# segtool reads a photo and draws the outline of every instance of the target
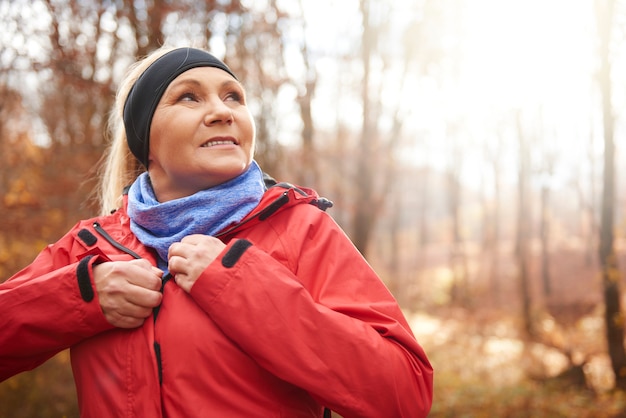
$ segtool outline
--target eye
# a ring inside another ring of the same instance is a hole
[[[194,93],[190,91],[182,93],[178,96],[177,101],[198,101],[197,95]]]
[[[232,91],[228,93],[227,93],[225,97],[224,96],[224,101],[231,101],[241,103],[243,102],[243,96],[240,92],[236,91]]]

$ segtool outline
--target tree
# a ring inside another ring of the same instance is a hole
[[[454,125],[448,131],[447,135],[451,143],[448,164],[446,170],[446,182],[447,212],[450,225],[449,264],[452,275],[452,284],[450,292],[451,302],[466,306],[470,303],[468,288],[468,269],[464,238],[462,231],[462,226],[463,222],[461,214],[463,189],[461,177],[461,173],[463,162],[463,158],[460,143],[459,133]]]
[[[355,190],[356,195],[353,220],[352,221],[352,239],[356,246],[362,254],[366,254],[367,248],[374,219],[374,215],[379,208],[373,193],[373,181],[374,173],[378,173],[380,168],[376,169],[372,161],[374,153],[374,141],[376,140],[377,132],[375,121],[376,119],[372,111],[372,101],[370,94],[371,59],[375,48],[375,32],[370,21],[370,0],[360,0],[360,6],[363,28],[361,50],[361,57],[363,68],[363,78],[361,90],[362,112],[362,124],[361,139],[357,147]]]
[[[551,188],[549,183],[554,171],[556,153],[548,150],[544,150],[542,165],[540,174],[541,178],[539,221],[539,233],[541,249],[541,274],[543,289],[543,293],[545,297],[549,297],[552,291],[552,281],[550,267],[550,244],[551,212],[550,208],[551,198]]]
[[[614,243],[615,170],[614,120],[612,102],[610,47],[613,27],[613,13],[615,5],[615,0],[596,0],[597,26],[599,33],[599,50],[600,66],[598,76],[602,101],[604,148],[604,167],[599,250],[599,260],[601,269],[605,308],[605,326],[608,349],[612,367],[615,377],[615,386],[621,390],[626,390],[626,353],[624,347],[624,317],[621,306],[620,293],[620,274]]]
[[[362,69],[362,78],[360,86],[360,101],[362,108],[361,129],[358,142],[354,151],[355,159],[355,167],[352,179],[354,197],[353,214],[350,228],[352,241],[362,254],[366,255],[369,243],[375,227],[377,217],[380,213],[391,189],[390,185],[395,175],[395,152],[398,147],[404,118],[400,102],[391,108],[382,106],[380,98],[384,82],[376,79],[373,64],[377,64],[383,73],[391,67],[395,60],[394,56],[385,52],[381,45],[386,35],[390,35],[385,16],[392,11],[385,3],[369,0],[360,0],[360,9],[362,26],[359,63]],[[394,88],[400,92],[409,74],[410,59],[405,59],[401,65],[401,74]],[[383,132],[380,125],[383,115],[387,115],[391,120],[391,128]]]
[[[533,335],[533,325],[531,315],[530,276],[529,270],[530,250],[530,198],[529,194],[530,190],[530,175],[531,167],[530,146],[529,141],[522,129],[522,117],[521,112],[517,112],[516,119],[518,130],[519,156],[518,179],[517,226],[515,248],[515,256],[517,264],[517,270],[522,309],[522,318],[524,326],[524,330],[528,336]]]
[[[501,293],[500,267],[501,223],[501,214],[502,210],[501,199],[502,192],[501,177],[502,165],[501,156],[504,150],[504,142],[505,130],[502,128],[498,130],[493,141],[489,141],[485,144],[484,151],[487,167],[491,174],[493,195],[491,200],[492,204],[487,203],[487,198],[483,195],[483,217],[482,221],[483,225],[483,251],[487,254],[488,262],[490,290],[493,300],[496,304],[500,301]]]
[[[315,92],[318,76],[314,66],[314,61],[307,42],[307,29],[306,20],[302,19],[302,39],[300,45],[300,51],[304,67],[303,71],[304,81],[295,86],[298,91],[297,102],[300,112],[300,118],[302,122],[301,137],[301,145],[299,162],[301,167],[296,176],[298,184],[307,185],[314,185],[319,181],[319,177],[316,148],[314,140],[315,134],[315,127],[312,110]],[[299,0],[299,7],[301,11],[303,8],[302,0]]]

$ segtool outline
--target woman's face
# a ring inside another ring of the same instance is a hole
[[[158,104],[152,119],[150,131],[149,174],[157,199],[162,202],[191,195],[199,191],[218,185],[236,177],[247,169],[253,158],[255,139],[255,126],[246,104],[245,92],[240,83],[223,70],[211,67],[197,67],[184,72],[170,83]]]

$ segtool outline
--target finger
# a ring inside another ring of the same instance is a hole
[[[108,322],[115,326],[126,328],[130,328],[138,326],[142,324],[144,319],[151,315],[152,311],[153,311],[151,307],[140,306],[127,300],[123,297],[116,297],[114,298],[106,298],[106,303],[102,307],[103,312]]]
[[[128,261],[137,267],[141,269],[144,269],[149,272],[154,274],[160,278],[162,278],[163,274],[163,271],[154,265],[153,265],[148,261],[144,259],[139,259],[135,260]]]
[[[152,270],[154,267],[148,260],[144,259],[134,259],[127,262],[127,263],[136,267],[139,268],[147,270]]]
[[[151,315],[153,311],[153,308],[146,307],[133,304],[134,303],[126,302],[119,309],[116,313],[122,317],[127,317],[139,319],[144,319]]]
[[[179,273],[174,276],[174,279],[177,285],[187,292],[189,292],[194,283],[195,283],[195,279],[186,274],[183,273]]]
[[[186,244],[196,245],[204,241],[208,241],[215,238],[211,236],[200,234],[193,234],[186,236],[179,242]]]
[[[132,265],[134,266],[130,266],[122,273],[126,279],[128,283],[154,291],[159,291],[162,284],[161,276],[162,278],[162,271],[150,265],[150,269],[146,269],[141,266]]]
[[[180,256],[182,257],[191,249],[192,245],[188,243],[178,242],[171,244],[168,250],[168,261],[171,257],[176,256]]]
[[[182,282],[184,282],[187,275],[184,273],[180,272],[176,274],[173,277],[176,284],[181,285]]]
[[[159,306],[162,300],[162,293],[159,291],[152,290],[139,286],[130,286],[127,290],[124,295],[124,300],[130,304],[145,308],[151,309],[157,306]]]
[[[172,256],[168,261],[168,266],[170,273],[174,275],[185,272],[186,271],[186,267],[185,267],[187,263],[186,259],[180,256]]]
[[[115,314],[113,315],[106,315],[108,321],[113,325],[120,328],[125,328],[127,329],[136,328],[142,325],[146,318],[137,318]]]

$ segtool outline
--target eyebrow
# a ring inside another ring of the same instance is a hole
[[[201,87],[203,83],[201,83],[198,79],[194,78],[186,78],[181,80],[175,80],[167,87],[170,88],[177,87],[181,85],[191,84],[197,87]],[[233,84],[237,86],[241,87],[241,83],[233,79],[231,80],[226,80],[221,83],[219,87],[223,88]]]

